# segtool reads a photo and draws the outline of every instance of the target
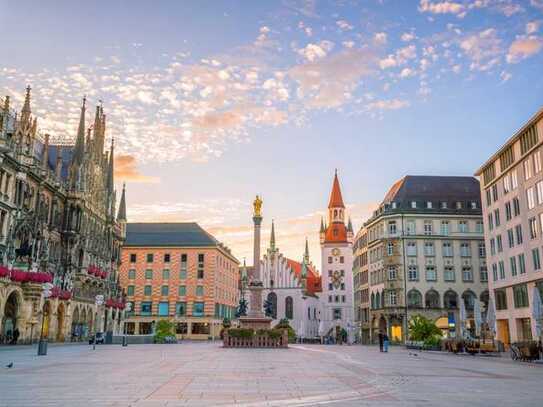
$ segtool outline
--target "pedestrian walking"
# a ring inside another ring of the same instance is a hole
[[[19,328],[15,328],[13,332],[13,337],[12,344],[17,344],[19,336],[20,336],[20,333],[18,329]]]
[[[384,336],[382,332],[380,331],[378,334],[378,336],[380,352],[383,352],[384,338]]]
[[[388,352],[389,340],[389,338],[387,334],[385,333],[383,336],[383,342],[384,352]]]

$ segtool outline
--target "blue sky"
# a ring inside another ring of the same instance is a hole
[[[257,192],[264,196],[265,234],[273,217],[277,221],[278,245],[289,257],[301,258],[305,236],[309,237],[314,261],[318,261],[318,227],[328,199],[334,168],[338,168],[345,198],[357,229],[394,181],[406,174],[469,175],[543,104],[543,0],[477,0],[388,0],[352,1],[286,0],[282,1],[60,2],[0,1],[0,50],[0,91],[11,96],[19,110],[26,83],[33,87],[33,111],[38,115],[40,128],[56,138],[75,138],[80,97],[86,93],[92,106],[102,99],[108,119],[108,134],[117,140],[117,182],[127,181],[129,220],[196,220],[234,249],[236,256],[251,259],[250,203]]]

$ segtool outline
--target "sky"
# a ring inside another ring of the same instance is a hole
[[[272,218],[276,222],[277,245],[286,256],[300,260],[307,237],[313,262],[320,264],[318,233],[321,216],[325,216],[334,170],[338,171],[346,204],[356,231],[378,205],[393,182],[407,174],[470,175],[543,105],[543,0],[413,0],[153,1],[0,1],[0,95],[11,95],[15,109],[20,110],[26,84],[32,86],[32,108],[41,131],[67,143],[75,138],[81,99],[85,94],[91,107],[102,101],[107,118],[107,137],[115,137],[117,186],[127,183],[128,221],[196,221],[232,249],[237,258],[252,263],[252,202],[256,194],[263,195],[263,248],[267,247]]]

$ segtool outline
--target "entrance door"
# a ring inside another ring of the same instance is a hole
[[[510,340],[509,321],[506,319],[499,319],[501,320],[497,320],[497,339],[502,342],[505,346],[509,346],[510,344]]]

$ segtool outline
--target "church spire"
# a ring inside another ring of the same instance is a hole
[[[353,233],[353,227],[352,222],[350,217],[349,216],[348,222],[347,231]]]
[[[320,229],[320,233],[324,233],[325,232],[325,228],[323,218],[321,217]]]
[[[75,164],[82,164],[83,158],[85,151],[85,110],[86,98],[84,95],[82,104],[79,124],[76,142],[73,159]]]
[[[272,251],[276,249],[276,240],[275,235],[274,220],[272,220],[271,232],[270,241],[270,248]]]
[[[114,139],[112,138],[110,151],[109,158],[108,168],[107,179],[107,183],[108,193],[109,195],[113,194],[114,182]],[[123,190],[124,192],[124,188],[123,186]]]
[[[308,240],[306,236],[305,244],[304,261],[305,263],[309,264],[309,253]]]
[[[21,122],[25,122],[29,120],[30,119],[31,111],[30,105],[31,93],[31,88],[29,84],[26,88],[26,92],[24,104],[21,113]]]
[[[123,186],[119,208],[117,216],[117,221],[122,221],[126,222],[126,202],[125,193],[126,185],[127,184],[123,183]]]

